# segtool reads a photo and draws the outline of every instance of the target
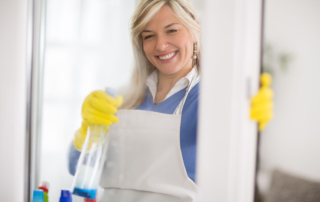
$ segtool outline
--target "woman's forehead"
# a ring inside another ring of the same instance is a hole
[[[150,30],[161,29],[165,28],[169,25],[174,24],[181,24],[181,23],[180,19],[176,16],[173,10],[168,6],[163,6],[159,11],[159,12],[154,15],[152,19],[148,22],[145,28],[145,30]]]

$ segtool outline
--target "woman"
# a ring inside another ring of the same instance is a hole
[[[70,153],[69,171],[74,174],[74,166],[79,154],[75,149],[81,149],[88,125],[93,124],[104,124],[106,131],[110,125],[117,122],[111,129],[112,137],[108,154],[108,159],[105,165],[100,184],[105,190],[101,201],[150,201],[155,202],[196,201],[197,187],[195,183],[196,139],[197,126],[200,56],[200,26],[189,0],[140,0],[133,16],[131,32],[135,58],[135,67],[132,82],[131,89],[124,93],[124,103],[121,97],[113,98],[101,90],[92,93],[85,99],[82,109],[83,122],[81,128],[76,133],[74,140],[74,148]],[[121,105],[121,109],[117,113],[117,108]],[[265,122],[270,118],[264,118]],[[269,100],[264,102],[270,104]]]

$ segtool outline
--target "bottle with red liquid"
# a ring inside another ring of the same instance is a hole
[[[98,200],[94,199],[84,198],[84,202],[96,202]]]
[[[96,193],[96,198],[94,199],[84,198],[84,202],[97,202],[97,197],[98,193]]]

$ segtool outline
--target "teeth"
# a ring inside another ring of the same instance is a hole
[[[172,58],[176,53],[177,52],[172,52],[174,53],[171,53],[167,55],[163,56],[159,56],[160,59],[163,60],[167,60]]]

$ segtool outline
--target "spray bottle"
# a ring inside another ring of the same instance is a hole
[[[82,146],[82,150],[79,158],[72,188],[72,194],[76,195],[90,199],[94,199],[96,198],[100,180],[105,160],[110,138],[109,130],[104,134],[104,125],[91,124],[88,128],[85,140]],[[108,94],[114,97],[114,93],[110,90],[112,89],[107,89]]]

